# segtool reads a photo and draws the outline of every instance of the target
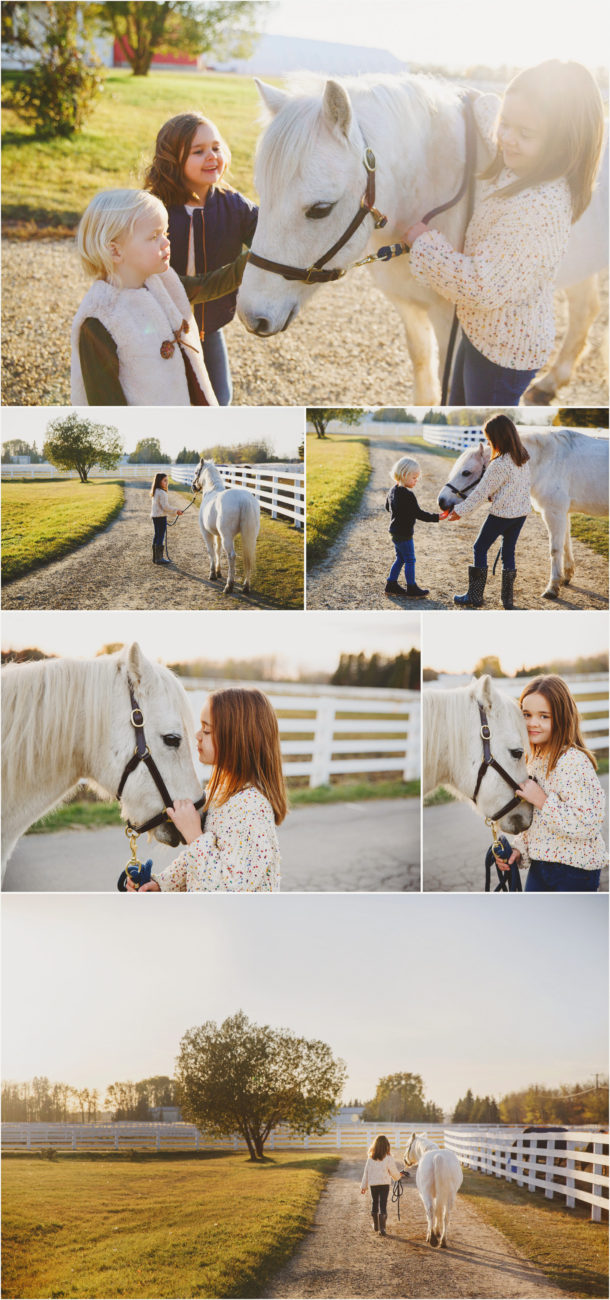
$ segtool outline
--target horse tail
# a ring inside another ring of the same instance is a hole
[[[260,508],[258,500],[251,496],[242,509],[240,523],[240,530],[242,541],[242,551],[245,579],[249,582],[254,575],[256,564],[256,546],[260,525]]]

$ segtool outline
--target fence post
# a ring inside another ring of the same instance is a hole
[[[158,1153],[161,1149],[161,1137],[160,1132],[156,1132],[155,1143],[156,1150]]]
[[[575,1186],[574,1171],[575,1165],[574,1154],[574,1143],[567,1141],[566,1146],[567,1155],[566,1164],[567,1169],[566,1184],[566,1207],[571,1208],[575,1206],[575,1197],[572,1193]]]
[[[341,1149],[342,1145],[342,1139],[341,1128],[337,1123],[336,1130],[336,1145],[337,1149]]]
[[[277,475],[274,471],[272,474],[272,489],[271,512],[271,518],[276,520],[277,516],[278,484]]]
[[[547,1146],[545,1162],[545,1182],[547,1181],[550,1173],[551,1182],[554,1182],[553,1177],[555,1157],[555,1139],[547,1140]],[[545,1187],[545,1197],[548,1199],[553,1199],[554,1193],[553,1187],[549,1188]]]
[[[600,1205],[592,1204],[591,1211],[591,1220],[597,1222],[601,1221],[602,1215],[602,1209]],[[602,1186],[594,1182],[592,1186],[592,1195],[602,1197]],[[601,1154],[603,1150],[603,1143],[593,1143],[593,1150],[594,1154]],[[593,1176],[602,1174],[602,1165],[593,1163]]]
[[[318,700],[312,755],[312,766],[309,783],[310,788],[329,783],[330,777],[330,766],[335,709],[335,701],[326,697],[322,697]]]
[[[196,1130],[195,1137],[195,1150],[197,1153],[200,1149],[200,1135],[199,1130]]]
[[[300,479],[295,478],[294,483],[294,528],[299,529],[303,528],[303,523],[299,515],[300,510],[304,504],[304,495],[299,490],[301,483]]]
[[[419,700],[414,700],[408,703],[409,715],[406,725],[407,731],[403,777],[405,781],[417,779],[420,769],[420,740],[421,704]]]

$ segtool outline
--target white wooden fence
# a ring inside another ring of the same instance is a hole
[[[432,444],[449,448],[461,452],[483,440],[484,436],[481,426],[458,428],[450,426],[438,426],[422,425],[422,435],[425,441]],[[523,426],[519,425],[519,432],[551,432],[556,431],[549,426],[538,425],[532,426]],[[601,429],[587,429],[573,430],[569,428],[567,432],[573,431],[582,432],[595,437],[608,438],[608,431]]]
[[[578,1201],[591,1206],[591,1219],[601,1221],[603,1210],[608,1211],[609,1167],[609,1133],[583,1128],[568,1128],[562,1133],[524,1133],[522,1127],[455,1126],[382,1123],[374,1124],[353,1123],[330,1125],[323,1134],[302,1136],[281,1125],[272,1132],[267,1144],[267,1150],[345,1151],[364,1154],[380,1131],[389,1136],[394,1153],[402,1154],[413,1131],[455,1152],[463,1167],[512,1182],[531,1191],[542,1190],[546,1197],[571,1207]],[[109,1153],[131,1150],[157,1152],[219,1150],[243,1151],[247,1147],[241,1136],[212,1137],[185,1123],[102,1122],[79,1124],[2,1123],[2,1152],[35,1152],[53,1149],[59,1152],[90,1151]]]
[[[243,464],[216,465],[226,487],[238,486],[248,488],[259,500],[262,508],[270,512],[272,518],[280,517],[288,520],[298,529],[303,528],[305,516],[305,488],[304,467],[295,472],[293,467],[285,469],[275,464]],[[167,473],[173,482],[191,486],[195,465],[167,465],[123,464],[112,470],[93,469],[94,477],[120,478],[128,480],[146,479],[151,481],[157,471]],[[2,464],[2,478],[78,478],[77,471],[62,471],[48,464]]]
[[[462,1128],[453,1128],[445,1130],[445,1146],[455,1152],[462,1164],[468,1168],[512,1182],[531,1191],[542,1190],[548,1199],[556,1197],[572,1208],[578,1200],[591,1206],[591,1219],[600,1222],[603,1210],[608,1211],[609,1167],[610,1163],[608,1134],[584,1129],[569,1128],[565,1133],[524,1133],[521,1128],[500,1128],[484,1131]]]
[[[609,675],[604,673],[563,677],[577,704],[584,739],[587,747],[594,751],[608,748],[610,743],[609,699]],[[517,700],[530,678],[526,677],[518,678],[493,678],[494,686]],[[466,684],[471,681],[471,675],[441,675],[438,680],[425,683],[425,690],[434,689],[445,689]]]
[[[406,781],[418,779],[420,772],[420,692],[395,689],[316,686],[287,683],[229,682],[182,678],[197,723],[206,692],[224,685],[256,686],[267,694],[278,716],[284,775],[288,777],[308,776],[310,787],[329,784],[331,776],[380,772],[397,773]],[[208,776],[210,769],[202,768],[202,776]]]

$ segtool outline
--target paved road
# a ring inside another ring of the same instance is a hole
[[[424,890],[450,892],[483,891],[485,878],[484,865],[485,853],[491,841],[490,830],[466,803],[456,802],[423,809],[423,868]],[[600,890],[608,892],[608,867],[602,872]],[[604,775],[600,779],[608,800],[608,776]],[[608,828],[606,823],[604,837],[608,843]]]
[[[291,813],[279,832],[282,861],[282,891],[411,891],[420,889],[419,847],[420,843],[419,799],[383,800],[302,807]],[[111,891],[130,852],[122,828],[114,827],[99,830],[78,829],[24,837],[17,846],[7,870],[3,889],[9,891]],[[151,856],[159,869],[171,861],[176,851],[155,841],[151,846],[141,840],[141,859]]]

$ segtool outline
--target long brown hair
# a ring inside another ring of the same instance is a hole
[[[553,771],[563,753],[570,748],[574,748],[585,754],[596,770],[597,761],[584,743],[580,728],[580,720],[575,702],[565,682],[558,675],[550,674],[535,678],[529,683],[520,696],[519,703],[521,707],[528,696],[534,694],[541,694],[547,701],[551,710],[552,728],[548,751],[547,774]]]
[[[153,481],[150,491],[149,496],[154,497],[155,492],[160,488],[161,482],[164,478],[169,478],[167,471],[163,472],[157,472]]]
[[[161,128],[157,136],[153,161],[145,175],[144,188],[154,194],[168,207],[188,203],[195,198],[184,178],[183,171],[197,128],[203,124],[212,124],[201,112],[192,111],[180,114],[168,120]],[[232,189],[224,177],[231,163],[231,152],[225,140],[219,135],[225,165],[223,175],[217,185],[218,189]]]
[[[505,414],[498,414],[488,418],[483,427],[483,431],[493,449],[492,459],[503,454],[509,454],[515,465],[522,466],[530,459],[529,454],[522,442],[513,420]]]
[[[495,192],[496,197],[507,198],[532,186],[565,177],[570,189],[573,223],[579,218],[590,203],[600,160],[604,136],[604,110],[600,91],[590,71],[577,62],[552,59],[518,73],[507,87],[504,98],[512,92],[519,92],[531,99],[542,114],[547,124],[547,134],[540,158],[528,173]],[[483,179],[497,180],[504,167],[502,151],[499,146],[495,158],[481,174]]]
[[[379,1134],[370,1148],[368,1153],[370,1158],[377,1160],[381,1160],[390,1154],[391,1149],[389,1141],[385,1135]]]
[[[265,694],[255,688],[228,688],[212,692],[209,697],[215,757],[212,773],[206,789],[206,808],[213,801],[216,806],[221,806],[233,795],[245,787],[254,785],[272,806],[276,824],[281,824],[287,813],[286,791],[282,768],[278,721],[272,706]]]

